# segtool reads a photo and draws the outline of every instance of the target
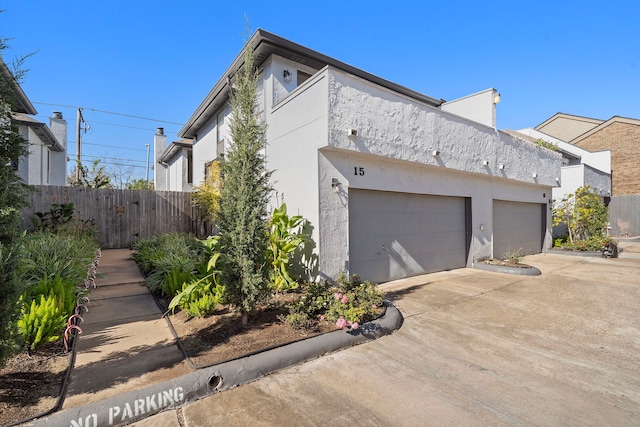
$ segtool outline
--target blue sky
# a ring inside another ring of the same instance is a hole
[[[83,153],[86,163],[98,157],[105,163],[128,164],[139,178],[146,174],[146,144],[152,144],[156,126],[163,126],[171,141],[243,46],[246,13],[251,29],[261,28],[352,65],[435,98],[451,100],[492,87],[502,94],[497,114],[498,129],[516,129],[535,126],[558,112],[602,119],[618,116],[640,118],[640,3],[634,0],[590,1],[402,1],[332,1],[315,2],[265,1],[154,1],[0,0],[0,37],[13,37],[3,60],[37,51],[26,63],[29,72],[22,86],[38,111],[38,118],[45,123],[53,111],[62,111],[69,124],[69,155],[75,156],[75,107],[80,106],[91,129],[83,138]]]

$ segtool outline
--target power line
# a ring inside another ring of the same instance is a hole
[[[94,143],[84,142],[83,140],[83,144],[86,145],[97,146],[125,150],[138,151],[142,152],[146,152],[146,149],[140,149],[128,147],[124,147],[111,145],[100,144]],[[68,142],[72,142],[74,141],[70,141]]]
[[[50,103],[38,102],[33,102],[31,103],[42,105],[61,107],[70,108],[80,108],[84,110],[89,110],[94,112],[98,112],[102,113],[115,115],[124,117],[133,118],[141,120],[145,120],[182,126],[185,124],[181,123],[173,122],[169,121],[138,116],[122,113],[120,113],[103,110],[86,107],[76,106],[61,104]]]
[[[146,160],[127,159],[119,157],[107,157],[96,155],[85,155],[82,157],[88,158],[104,160],[102,159],[111,160],[112,160],[124,162],[134,162],[145,163],[146,165]],[[70,154],[70,156],[74,156],[74,154]]]

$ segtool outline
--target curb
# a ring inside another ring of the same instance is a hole
[[[535,266],[531,266],[527,268],[513,267],[498,265],[493,265],[480,262],[474,264],[472,268],[485,271],[509,274],[518,275],[534,276],[541,275],[541,271]]]
[[[385,315],[371,322],[365,323],[356,331],[350,330],[346,331],[340,330],[299,341],[249,356],[201,369],[153,386],[82,406],[66,409],[46,417],[34,420],[26,426],[56,426],[67,425],[90,426],[117,426],[126,425],[165,410],[178,408],[218,392],[230,389],[256,380],[274,372],[314,359],[329,353],[374,340],[392,333],[401,327],[404,319],[398,309],[388,301],[383,301],[386,308]]]

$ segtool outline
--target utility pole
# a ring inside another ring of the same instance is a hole
[[[82,114],[82,107],[78,107],[77,109],[76,144],[76,171],[75,176],[76,180],[80,180],[81,149],[81,123],[85,123]]]
[[[145,144],[147,148],[147,153],[146,172],[146,179],[147,189],[149,189],[149,168],[150,150],[150,144]]]

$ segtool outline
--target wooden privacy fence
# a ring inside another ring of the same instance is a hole
[[[613,196],[609,204],[609,218],[611,225],[611,234],[614,236],[636,236],[640,235],[640,195],[626,195],[622,196]]]
[[[191,232],[203,238],[207,233],[207,224],[199,220],[192,203],[191,193],[168,191],[80,188],[61,186],[36,186],[36,191],[29,196],[29,207],[23,211],[23,229],[33,229],[31,218],[35,216],[35,212],[48,212],[54,203],[62,204],[67,203],[74,203],[74,217],[77,221],[91,223],[98,234],[102,248],[128,248],[140,239],[169,232]]]

